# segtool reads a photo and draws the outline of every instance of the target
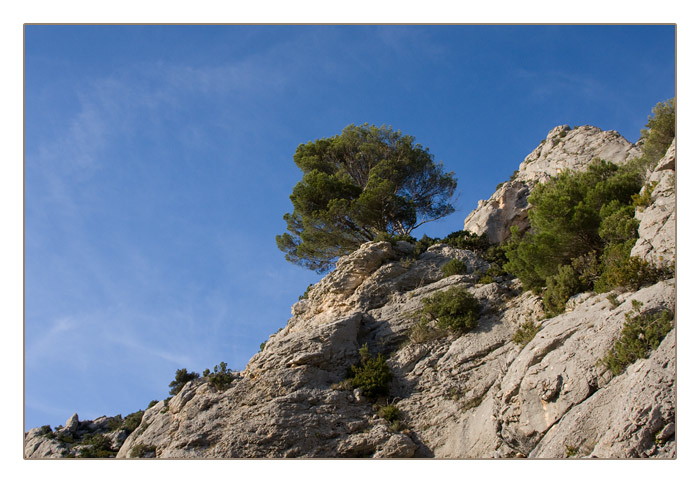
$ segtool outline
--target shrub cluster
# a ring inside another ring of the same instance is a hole
[[[401,428],[401,414],[399,410],[394,404],[379,407],[378,411],[378,415],[386,420],[390,424],[389,428],[393,431],[399,431]]]
[[[379,354],[375,357],[371,357],[369,351],[367,344],[360,348],[359,353],[361,359],[359,365],[352,365],[348,371],[348,379],[352,387],[360,388],[364,396],[370,399],[388,395],[389,391],[389,385],[393,377],[392,373],[386,362],[385,356]]]
[[[467,265],[462,261],[458,259],[451,259],[440,268],[442,272],[444,277],[448,277],[454,275],[459,275],[467,273]]]
[[[102,434],[94,434],[84,439],[81,445],[78,456],[82,458],[112,458],[116,456],[117,452],[112,446],[111,440]]]
[[[203,376],[208,378],[208,382],[219,391],[227,389],[233,381],[234,377],[231,369],[227,368],[227,363],[223,362],[214,366],[214,370],[210,371],[207,367],[203,373]]]
[[[439,241],[448,245],[454,248],[463,249],[467,249],[479,253],[486,252],[492,245],[485,234],[477,235],[468,231],[461,230],[451,233]]]
[[[186,368],[176,370],[175,379],[170,382],[169,386],[171,389],[169,393],[171,395],[176,395],[180,392],[187,382],[194,380],[200,377],[199,373],[192,372],[188,372]]]
[[[155,457],[156,449],[155,445],[147,445],[139,443],[135,445],[130,452],[130,456],[133,458]]]
[[[400,412],[398,408],[394,405],[388,405],[380,407],[378,413],[380,417],[384,418],[387,422],[392,423],[399,420],[400,416]]]
[[[645,141],[643,157],[620,166],[601,160],[594,160],[584,172],[564,171],[557,179],[535,186],[529,199],[532,208],[528,214],[532,231],[522,236],[514,227],[511,239],[504,248],[507,261],[503,268],[521,279],[524,287],[543,294],[543,302],[550,315],[561,313],[568,298],[581,291],[593,289],[600,293],[616,288],[637,289],[669,276],[669,272],[629,255],[637,239],[638,220],[634,218],[635,206],[644,206],[649,203],[654,184],[647,185],[642,192],[644,175],[649,163],[656,161],[663,155],[675,136],[675,99],[656,106],[642,137]]]
[[[639,194],[633,195],[632,200],[635,207],[639,207],[643,209],[647,207],[651,204],[651,196],[654,190],[658,184],[658,180],[645,185],[643,191]]]
[[[478,300],[464,287],[452,287],[447,290],[439,292],[422,300],[423,306],[422,313],[425,320],[434,320],[439,328],[456,332],[466,332],[476,327],[478,322],[480,311],[480,306]]]
[[[660,102],[654,107],[646,125],[646,129],[642,130],[641,135],[643,142],[643,160],[651,165],[663,157],[675,137],[676,113],[676,100],[673,98],[664,102]]]
[[[141,423],[144,414],[144,410],[140,410],[126,416],[123,423],[122,428],[129,433],[133,432]]]
[[[117,415],[109,419],[107,423],[107,430],[110,432],[122,429],[124,422],[120,413]]]
[[[395,245],[400,241],[405,241],[414,245],[414,249],[411,255],[415,260],[430,247],[437,244],[446,244],[454,248],[471,250],[479,254],[489,262],[490,251],[497,245],[491,244],[485,234],[477,235],[471,232],[462,230],[451,233],[443,238],[435,238],[424,235],[419,240],[409,235],[390,235],[386,233],[382,233],[376,236],[374,241],[388,241]]]
[[[613,347],[599,362],[616,375],[622,373],[626,367],[641,358],[646,358],[658,347],[665,336],[673,327],[673,313],[667,310],[654,313],[650,312],[640,313],[638,306],[635,311],[631,311],[625,314],[626,321],[621,332],[620,338]]]

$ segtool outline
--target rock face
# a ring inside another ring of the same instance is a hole
[[[489,199],[480,201],[476,209],[469,214],[464,223],[464,230],[480,235],[485,233],[491,242],[499,243],[510,237],[510,226],[516,226],[522,230],[529,228],[526,211],[529,206],[527,200],[532,188],[536,183],[545,182],[564,170],[581,171],[594,159],[600,158],[618,165],[641,154],[640,150],[615,131],[603,131],[593,126],[582,126],[572,129],[568,126],[559,126],[552,129],[536,149],[526,157],[511,180],[501,185]]]
[[[635,217],[641,221],[638,229],[640,236],[631,253],[657,265],[668,265],[674,263],[676,256],[676,195],[675,184],[676,144],[674,139],[666,154],[657,164],[654,170],[650,172],[647,178],[648,188],[652,190],[650,206],[638,208]]]
[[[487,285],[477,282],[490,265],[474,252],[437,244],[415,259],[410,243],[374,242],[339,260],[335,269],[309,291],[308,297],[292,306],[292,317],[249,362],[245,370],[231,374],[231,384],[219,391],[204,378],[188,382],[177,395],[146,410],[137,428],[128,434],[110,431],[109,418],[87,422],[72,416],[61,431],[82,442],[86,433],[108,435],[118,458],[146,457],[173,458],[387,457],[488,458],[645,457],[674,458],[676,454],[675,429],[675,329],[670,332],[649,358],[637,361],[616,377],[599,362],[618,339],[628,312],[670,310],[675,308],[675,279],[664,280],[635,292],[602,294],[586,293],[571,298],[565,313],[546,320],[540,297],[523,291],[518,280],[499,279]],[[574,129],[556,128],[521,167],[522,180],[510,183],[522,187],[539,176],[551,176],[551,167],[528,168],[528,164],[555,155],[560,144],[581,151],[578,156],[606,155],[619,163],[636,149],[618,135],[585,127]],[[658,181],[649,206],[638,214],[644,227],[638,246],[645,250],[644,256],[656,260],[675,252],[675,232],[669,229],[675,217],[675,193],[669,179],[672,150],[649,176]],[[424,298],[454,287],[465,287],[480,303],[478,327],[464,335],[434,331],[418,339],[414,336]],[[359,349],[365,344],[371,354],[385,354],[392,376],[388,397],[373,401],[343,382],[350,366],[360,361]],[[77,446],[48,438],[40,428],[25,434],[25,458],[48,458],[77,453]],[[539,324],[538,333],[521,347],[512,337],[526,322]],[[440,267],[454,258],[464,261],[466,273],[444,277]],[[391,404],[399,409],[399,421],[388,422],[381,415],[380,407]],[[503,204],[503,211],[517,212],[518,195]],[[589,149],[581,140],[608,139],[613,148],[601,143]]]

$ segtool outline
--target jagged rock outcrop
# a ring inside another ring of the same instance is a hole
[[[231,383],[220,391],[204,378],[188,382],[176,396],[146,409],[138,427],[127,435],[106,418],[80,422],[76,414],[68,420],[60,438],[48,438],[40,427],[25,434],[25,457],[45,458],[79,454],[80,443],[99,433],[109,437],[117,457],[200,458],[340,457],[537,458],[593,457],[610,458],[648,457],[673,458],[676,454],[675,427],[675,330],[671,330],[657,349],[616,376],[599,363],[619,338],[628,313],[639,310],[650,312],[675,309],[675,279],[664,280],[634,292],[601,294],[583,293],[569,299],[566,313],[547,319],[539,296],[524,290],[517,279],[500,278],[486,285],[478,282],[490,264],[473,251],[436,244],[416,258],[411,243],[373,242],[338,260],[336,269],[309,290],[307,298],[292,306],[292,317],[249,362],[244,371],[231,373]],[[675,191],[670,167],[676,163],[674,147],[650,174],[650,181],[658,180],[647,209],[640,210],[640,237],[637,246],[649,260],[670,259],[675,247]],[[637,149],[615,134],[586,127],[570,130],[556,127],[545,142],[528,157],[530,163],[559,162],[560,144],[577,152],[580,159],[562,167],[581,166],[597,155],[619,163]],[[425,298],[454,287],[465,287],[480,303],[478,327],[465,334],[452,334],[435,330],[420,338],[413,337]],[[384,353],[393,376],[388,397],[373,401],[344,383],[348,368],[360,360],[359,350],[365,343],[371,354]],[[550,167],[528,168],[528,161],[521,166],[521,186],[552,173]],[[526,322],[539,324],[538,333],[521,347],[512,337]],[[465,274],[444,277],[441,267],[455,257],[465,263]],[[394,404],[400,412],[400,423],[391,423],[379,415],[378,406]],[[515,213],[519,197],[504,202],[503,210]],[[590,147],[580,142],[606,140]]]
[[[91,420],[80,421],[77,414],[73,414],[66,422],[65,426],[59,427],[52,431],[49,427],[31,429],[25,436],[24,455],[28,458],[56,458],[77,457],[81,456],[81,450],[85,450],[89,441],[96,436],[104,437],[113,448],[119,448],[126,438],[129,432],[122,427],[123,423],[121,417],[110,417],[104,416]],[[116,451],[112,452],[116,455]]]
[[[648,188],[652,189],[649,207],[638,207],[635,216],[640,222],[638,230],[640,237],[632,250],[631,254],[644,259],[656,265],[670,265],[675,262],[676,254],[676,192],[675,187],[676,175],[675,171],[676,161],[676,144],[674,139],[666,154],[656,165],[647,178]]]
[[[486,234],[491,242],[499,243],[510,237],[510,227],[515,226],[522,230],[528,229],[529,225],[526,212],[529,206],[527,200],[532,188],[536,183],[545,182],[564,170],[581,171],[594,159],[600,158],[618,165],[641,154],[639,148],[625,139],[617,131],[604,131],[592,126],[580,126],[573,129],[565,125],[553,128],[536,149],[527,156],[511,179],[498,187],[490,199],[479,201],[477,208],[470,213],[465,220],[464,229],[478,235]]]

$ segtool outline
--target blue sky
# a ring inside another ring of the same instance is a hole
[[[292,208],[288,197],[301,174],[291,159],[298,144],[337,134],[349,123],[386,124],[412,135],[457,174],[459,197],[455,214],[418,232],[440,237],[462,228],[465,216],[519,165],[553,126],[589,124],[616,131],[635,142],[654,104],[675,96],[675,29],[671,26],[25,26],[25,427],[62,424],[75,411],[83,419],[144,409],[151,400],[168,397],[168,384],[179,367],[199,372],[224,360],[239,371],[267,337],[286,323],[293,303],[319,275],[286,262],[273,239],[286,228],[281,216]]]

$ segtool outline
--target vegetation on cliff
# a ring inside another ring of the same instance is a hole
[[[582,172],[565,171],[551,181],[535,186],[528,200],[532,207],[528,213],[531,231],[523,235],[513,228],[511,240],[504,246],[508,261],[503,268],[522,280],[524,288],[542,292],[544,304],[551,315],[561,313],[567,300],[574,294],[588,290],[603,292],[616,288],[637,289],[667,276],[668,272],[636,257],[630,257],[630,253],[638,237],[637,228],[639,223],[635,216],[635,207],[644,203],[639,194],[643,187],[646,169],[663,155],[675,136],[675,100],[657,104],[642,136],[644,143],[643,156],[620,166],[601,160],[595,160]],[[645,194],[653,188],[647,187]]]
[[[453,173],[444,171],[443,163],[436,163],[428,149],[414,142],[414,138],[388,127],[364,124],[360,126],[348,125],[340,135],[300,145],[294,155],[294,161],[303,173],[302,179],[294,188],[290,198],[295,210],[284,215],[288,232],[277,236],[277,244],[289,261],[320,272],[328,270],[340,256],[345,255],[383,234],[394,235],[409,235],[416,228],[428,222],[442,218],[454,212],[451,200],[456,187],[456,180]]]

